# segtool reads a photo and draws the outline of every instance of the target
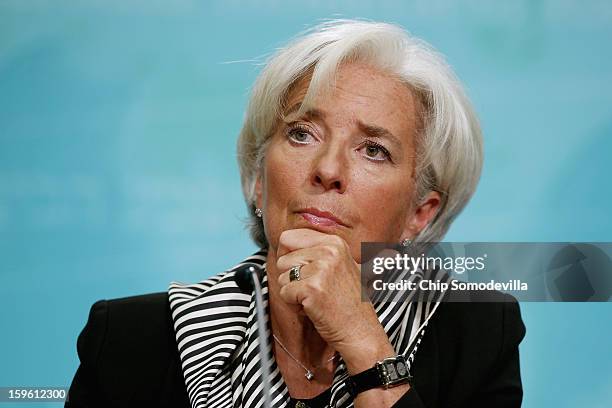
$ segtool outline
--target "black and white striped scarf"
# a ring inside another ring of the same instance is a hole
[[[245,263],[252,262],[265,267],[267,250],[261,250],[244,260],[233,268],[196,284],[183,284],[172,282],[168,291],[175,332],[186,386],[192,407],[233,407],[253,408],[263,406],[263,397],[254,295],[242,293],[235,282],[235,270]],[[434,313],[444,293],[438,292],[428,292],[426,300],[422,294],[416,294],[412,301],[374,303],[377,315],[396,351],[406,356],[410,366],[428,321]],[[344,408],[353,406],[353,402],[344,384],[348,375],[345,364],[340,357],[332,382],[330,407]],[[274,358],[270,341],[267,350],[271,360],[270,377],[271,400],[274,408],[289,406],[290,396]],[[262,274],[262,284],[268,334],[270,338],[267,275]],[[410,280],[423,279],[423,271],[405,277]],[[444,282],[449,277],[441,272],[432,272]]]

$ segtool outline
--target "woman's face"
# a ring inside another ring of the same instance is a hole
[[[272,250],[277,251],[280,234],[287,229],[308,228],[325,233],[338,235],[346,241],[355,260],[360,263],[361,242],[395,242],[415,236],[433,214],[424,214],[422,207],[409,205],[413,200],[414,139],[417,121],[415,102],[409,89],[394,79],[367,65],[353,63],[340,66],[333,92],[315,99],[312,110],[299,118],[295,114],[307,90],[308,81],[304,80],[294,88],[288,99],[287,122],[280,123],[268,146],[261,175],[256,184],[257,206],[262,209],[266,236]]]

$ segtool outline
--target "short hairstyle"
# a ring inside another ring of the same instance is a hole
[[[256,80],[252,89],[243,126],[240,132],[237,147],[243,193],[249,210],[249,225],[251,237],[257,245],[263,248],[268,246],[262,219],[255,215],[256,196],[255,191],[256,180],[262,169],[268,142],[282,117],[291,88],[310,75],[309,87],[297,115],[307,110],[315,97],[320,92],[333,86],[337,70],[342,63],[359,62],[365,63],[393,76],[408,87],[421,106],[417,113],[421,123],[415,143],[416,157],[414,176],[415,190],[414,197],[406,197],[407,205],[418,204],[430,190],[439,192],[442,198],[437,214],[413,241],[420,242],[436,242],[442,239],[452,222],[465,206],[474,192],[479,179],[483,161],[481,129],[476,114],[459,81],[443,57],[424,41],[414,37],[396,24],[345,19],[327,21],[303,33],[271,56]]]

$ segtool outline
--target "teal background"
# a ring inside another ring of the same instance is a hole
[[[195,282],[227,268],[254,250],[242,225],[245,214],[235,156],[235,139],[241,125],[249,88],[260,69],[261,58],[299,32],[326,17],[357,17],[397,22],[444,53],[465,84],[481,118],[486,142],[486,162],[477,194],[446,237],[450,241],[612,241],[611,201],[612,197],[612,5],[605,1],[334,1],[312,0],[304,2],[266,1],[0,1],[0,386],[68,386],[77,367],[76,338],[85,323],[90,305],[97,300],[165,290],[171,280]],[[612,399],[612,304],[523,304],[522,310],[528,333],[520,348],[526,407],[607,407]]]

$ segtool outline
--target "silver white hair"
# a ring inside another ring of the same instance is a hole
[[[412,242],[436,242],[442,239],[452,222],[465,206],[475,191],[481,172],[483,158],[481,129],[474,110],[459,81],[443,57],[425,42],[412,36],[399,26],[393,24],[356,20],[332,20],[321,24],[302,34],[271,56],[254,84],[237,147],[243,193],[249,210],[251,238],[261,247],[268,247],[262,220],[255,215],[255,184],[262,167],[268,141],[282,117],[287,99],[294,85],[307,76],[311,76],[309,87],[297,115],[309,109],[316,95],[333,87],[336,72],[341,63],[354,62],[365,63],[393,76],[406,85],[420,103],[419,115],[421,124],[416,142],[415,193],[413,197],[406,197],[406,205],[418,205],[429,191],[438,191],[443,199],[436,215]]]

